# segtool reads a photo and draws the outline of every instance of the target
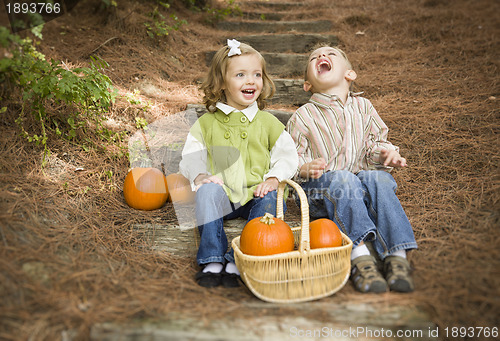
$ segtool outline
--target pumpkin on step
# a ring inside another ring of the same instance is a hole
[[[274,217],[271,214],[267,213],[262,217],[257,217],[248,222],[243,229],[240,238],[240,248],[242,252],[248,255],[263,256],[293,251],[294,247],[294,238],[293,233],[289,225],[282,220]]]
[[[157,209],[163,206],[167,200],[168,196],[168,190],[166,178],[162,172],[155,168],[133,168],[128,173],[125,178],[123,189],[125,200],[130,207],[142,210],[152,210]]]
[[[169,195],[169,201],[174,202],[189,203],[193,201],[196,193],[192,191],[190,181],[181,174],[176,173],[172,173],[166,177],[168,187]]]
[[[319,248],[334,247],[342,246],[342,238],[341,233],[338,227],[332,220],[328,219],[318,219],[311,222],[309,226],[310,241],[310,245],[311,249]]]

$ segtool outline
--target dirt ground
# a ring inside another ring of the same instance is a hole
[[[362,0],[312,0],[305,8],[289,14],[288,19],[329,19],[333,22],[332,34],[336,34],[358,73],[356,88],[365,92],[390,129],[389,137],[407,159],[409,167],[392,173],[399,185],[398,194],[414,229],[419,248],[408,255],[415,270],[416,291],[411,294],[362,295],[355,292],[350,284],[326,301],[379,302],[381,307],[395,302],[423,306],[440,327],[467,326],[498,327],[500,310],[500,258],[499,97],[499,69],[500,3],[495,0],[410,0],[388,1]],[[153,212],[134,211],[125,204],[121,189],[129,163],[112,148],[86,151],[60,139],[53,139],[47,167],[41,168],[41,148],[21,138],[15,122],[20,106],[15,92],[6,97],[3,88],[3,104],[8,107],[0,125],[0,340],[59,340],[71,329],[77,330],[78,339],[87,340],[92,324],[103,321],[127,322],[134,318],[161,319],[184,315],[209,321],[228,314],[245,317],[239,301],[255,299],[246,289],[227,291],[217,288],[208,292],[194,283],[194,256],[187,259],[152,251],[148,241],[131,228],[134,224],[176,221],[172,204]],[[99,10],[99,0],[82,1],[68,14],[46,24],[39,50],[48,56],[62,60],[67,67],[88,65],[90,55],[98,55],[111,65],[106,71],[121,95],[108,115],[121,130],[135,131],[135,117],[142,117],[151,122],[184,109],[187,103],[200,103],[198,82],[206,70],[204,52],[217,48],[227,33],[217,31],[205,21],[206,14],[189,10],[174,2],[170,10],[189,23],[159,40],[149,38],[143,26],[156,3],[120,0],[116,8]],[[140,89],[139,99],[150,104],[147,109],[123,99]],[[280,314],[297,314],[284,306]]]

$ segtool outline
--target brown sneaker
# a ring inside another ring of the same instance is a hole
[[[390,290],[405,293],[414,291],[414,283],[412,278],[410,274],[412,270],[409,263],[405,258],[398,256],[387,256],[384,261],[384,271],[386,280],[389,286]]]
[[[358,257],[351,261],[351,278],[354,284],[355,288],[359,291],[363,293],[377,293],[386,292],[388,289],[387,282],[380,273],[377,268],[375,260],[372,256],[368,255]]]

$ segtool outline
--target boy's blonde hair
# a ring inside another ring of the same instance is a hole
[[[352,69],[352,65],[344,51],[337,47],[334,47],[327,43],[318,43],[311,49],[309,55],[305,69],[304,74],[304,81],[308,81],[307,77],[308,77],[307,73],[309,64],[309,58],[312,53],[318,49],[324,47],[329,47],[339,52],[341,56],[345,59],[349,68]]]
[[[215,103],[219,102],[228,103],[223,89],[229,60],[228,54],[230,50],[230,47],[226,45],[218,50],[212,59],[208,74],[206,78],[203,82],[200,88],[204,94],[203,101],[208,111],[215,112]],[[258,55],[261,62],[262,68],[263,87],[260,95],[257,100],[257,103],[260,110],[264,109],[266,105],[266,99],[271,98],[275,92],[275,86],[268,74],[266,70],[266,62],[260,53],[249,45],[241,42],[239,48],[241,51],[241,55],[254,54]]]

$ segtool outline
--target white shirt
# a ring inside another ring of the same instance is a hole
[[[265,180],[271,177],[275,177],[280,181],[292,178],[298,166],[298,156],[293,139],[287,131],[283,130],[270,152],[271,163],[269,172],[264,175],[263,179]],[[199,174],[207,174],[211,175],[207,166],[207,149],[203,141],[199,141],[189,132],[182,154],[182,159],[179,165],[179,170],[191,183],[193,190],[195,189],[194,180]],[[259,109],[256,102],[241,111],[247,118],[251,122],[255,117]],[[238,110],[224,103],[218,102],[215,106],[228,116],[232,112]]]

